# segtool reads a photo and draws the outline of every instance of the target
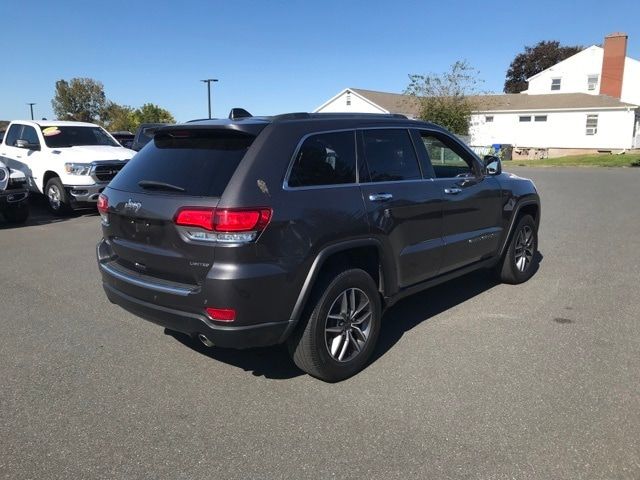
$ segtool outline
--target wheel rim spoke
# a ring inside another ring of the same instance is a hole
[[[365,292],[357,288],[349,288],[337,295],[327,314],[325,322],[325,341],[328,352],[333,359],[339,362],[348,362],[363,351],[368,342],[373,311],[371,301]]]

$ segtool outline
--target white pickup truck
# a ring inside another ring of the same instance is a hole
[[[62,215],[72,209],[95,204],[99,195],[113,177],[136,152],[123,147],[104,129],[95,124],[78,122],[48,121],[12,121],[9,126],[0,147],[0,160],[9,168],[22,171],[26,175],[31,192],[45,194],[50,209],[54,214]]]

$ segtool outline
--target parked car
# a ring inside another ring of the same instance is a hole
[[[142,123],[138,128],[135,135],[131,148],[136,151],[140,151],[153,137],[155,131],[164,126],[169,125],[166,123]]]
[[[29,218],[28,190],[26,177],[22,172],[10,169],[0,160],[0,211],[7,222],[17,224],[23,223]]]
[[[105,292],[111,301],[148,320],[199,339],[204,345],[239,348],[286,343],[294,362],[305,372],[326,381],[337,381],[353,375],[364,367],[374,351],[383,311],[403,297],[480,268],[493,268],[504,282],[515,284],[528,280],[535,272],[540,200],[532,181],[502,172],[500,159],[492,156],[483,161],[453,135],[438,126],[395,115],[299,113],[266,118],[247,118],[197,122],[160,128],[151,143],[132,160],[104,191],[99,200],[103,237],[96,249]]]
[[[127,131],[118,131],[114,132],[111,132],[111,134],[123,147],[131,149],[135,136],[136,135],[132,133]]]
[[[0,146],[0,155],[5,164],[13,169],[21,170],[27,178],[30,191],[46,195],[50,210],[57,215],[63,215],[73,208],[95,205],[99,194],[116,174],[135,153],[133,150],[124,148],[102,128],[94,124],[77,122],[23,121],[15,121],[10,123],[5,136]]]

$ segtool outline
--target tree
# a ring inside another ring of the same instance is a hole
[[[135,110],[134,115],[138,125],[141,123],[175,123],[175,119],[169,111],[151,103],[147,103]]]
[[[528,88],[527,79],[579,52],[585,48],[581,46],[561,46],[558,41],[542,41],[532,47],[526,45],[524,52],[519,54],[513,59],[507,72],[504,87],[504,93],[520,93]]]
[[[139,123],[136,117],[135,110],[131,107],[117,104],[114,102],[108,102],[107,106],[106,106],[101,114],[101,123],[108,131],[126,131],[135,132]]]
[[[474,105],[470,96],[477,93],[477,86],[479,82],[477,78],[478,72],[465,61],[458,61],[451,66],[450,71],[439,74],[418,75],[413,73],[409,75],[410,82],[404,93],[416,99],[420,106],[419,115],[420,119],[438,124],[459,135],[467,135]]]
[[[59,120],[70,120],[90,122],[95,122],[99,120],[106,106],[106,98],[103,85],[101,82],[88,78],[72,78],[69,82],[62,80],[57,81],[55,87],[55,95],[52,101],[53,110]]]

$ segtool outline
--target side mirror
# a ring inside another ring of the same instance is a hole
[[[498,175],[502,173],[501,161],[499,157],[491,155],[484,156],[484,161],[485,171],[487,175]]]
[[[15,145],[17,148],[21,148],[31,150],[40,150],[40,145],[38,144],[29,143],[27,140],[22,139],[18,139],[17,141],[16,139]]]

